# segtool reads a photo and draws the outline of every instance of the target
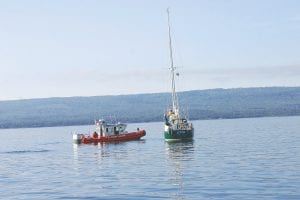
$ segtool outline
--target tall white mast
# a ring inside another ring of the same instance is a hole
[[[173,58],[173,52],[172,45],[171,32],[170,21],[170,17],[169,8],[167,8],[168,20],[168,30],[169,42],[170,60],[171,67],[170,68],[171,72],[172,88],[172,104],[173,110],[179,117],[179,107],[178,103],[177,96],[175,88],[175,70]]]

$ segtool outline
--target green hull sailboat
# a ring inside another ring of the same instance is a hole
[[[172,41],[171,36],[170,20],[169,9],[167,9],[168,17],[168,28],[170,59],[170,64],[172,91],[172,109],[165,113],[164,118],[165,118],[164,127],[165,127],[164,132],[164,137],[166,141],[178,141],[191,140],[193,139],[194,131],[193,125],[184,117],[182,117],[180,113],[178,99],[177,94],[175,88],[175,69],[173,59]]]

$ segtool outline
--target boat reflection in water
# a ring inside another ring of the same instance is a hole
[[[173,159],[184,160],[188,160],[192,159],[192,154],[194,151],[194,141],[179,141],[177,142],[165,142],[166,147],[166,151],[169,157],[169,158]]]
[[[129,156],[132,151],[132,147],[131,145],[135,143],[139,143],[143,144],[147,141],[144,139],[138,139],[140,140],[135,140],[127,142],[111,142],[105,143],[107,142],[92,143],[92,145],[85,146],[87,145],[83,144],[73,144],[73,151],[74,163],[87,162],[100,162],[104,159],[108,158],[113,160],[115,159],[120,161],[121,160],[126,160]]]
[[[189,164],[194,158],[193,159],[194,146],[194,142],[192,141],[182,141],[180,142],[165,142],[166,149],[166,153],[169,166],[168,165],[169,171],[169,180],[172,185],[175,189],[176,192],[173,193],[171,198],[174,199],[185,199],[184,192],[185,188],[184,188],[185,173],[188,173],[189,169]]]

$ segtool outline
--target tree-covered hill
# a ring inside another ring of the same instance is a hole
[[[72,97],[60,98],[31,99],[25,100],[0,101],[0,128],[30,127],[53,126],[76,125],[93,124],[94,119],[116,117],[118,121],[127,122],[139,122],[162,121],[164,112],[171,104],[171,95],[168,93],[157,93],[155,94],[121,95],[117,96]],[[287,116],[300,115],[300,87],[270,87],[268,88],[250,88],[228,89],[219,89],[188,91],[179,93],[180,106],[190,119],[206,119],[229,118],[259,117],[268,116]]]

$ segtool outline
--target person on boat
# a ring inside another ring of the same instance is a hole
[[[167,112],[164,114],[165,122],[166,123],[164,124],[169,125],[169,116]]]
[[[96,131],[93,133],[93,138],[98,138],[98,135]]]

